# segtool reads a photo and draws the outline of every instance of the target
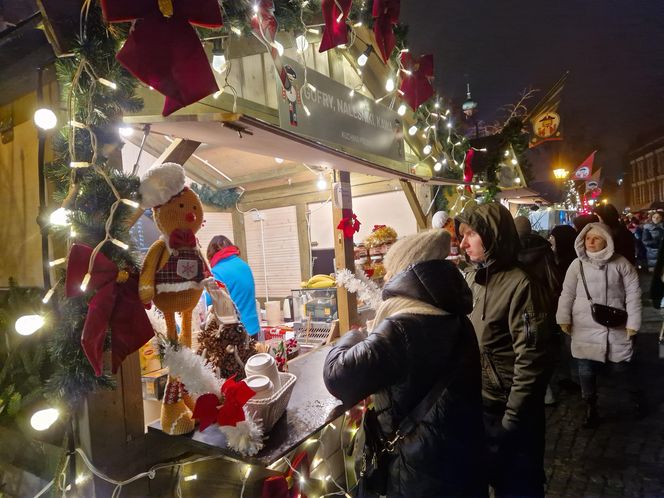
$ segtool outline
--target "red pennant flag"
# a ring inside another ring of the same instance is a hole
[[[571,176],[571,180],[587,180],[592,176],[595,155],[597,151],[594,151],[577,167]]]
[[[348,27],[346,20],[350,12],[352,0],[321,0],[321,7],[324,23],[324,29],[319,49],[320,54],[321,53],[337,46],[348,43]]]
[[[401,53],[401,63],[405,69],[411,72],[411,74],[405,74],[400,87],[403,98],[413,110],[417,110],[417,108],[434,94],[434,90],[431,84],[434,75],[433,68],[433,54],[424,55],[418,58],[414,57],[408,52]]]
[[[399,22],[400,6],[400,0],[374,0],[372,12],[374,19],[373,29],[380,54],[384,62],[387,62],[396,44],[396,39],[394,34],[393,27]]]

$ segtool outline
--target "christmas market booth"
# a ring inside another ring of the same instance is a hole
[[[398,20],[398,2],[329,2],[227,1],[223,13],[216,1],[193,3],[101,1],[42,2],[40,15],[57,61],[26,108],[34,105],[39,155],[36,164],[42,238],[29,245],[43,265],[41,291],[8,290],[9,302],[20,302],[8,315],[21,339],[15,348],[35,348],[35,340],[49,344],[34,376],[40,387],[34,398],[13,396],[16,388],[3,385],[2,407],[9,406],[19,431],[6,432],[11,448],[37,444],[27,455],[42,455],[39,467],[14,452],[3,456],[2,475],[11,479],[8,496],[38,495],[91,496],[302,496],[349,495],[357,479],[352,451],[365,405],[344,406],[326,391],[322,377],[323,362],[334,338],[367,321],[380,300],[382,257],[396,238],[428,227],[440,188],[450,186],[460,200],[473,179],[471,145],[456,133],[442,100],[434,95],[432,57],[411,55]],[[250,330],[230,282],[217,282],[209,273],[219,255],[206,250],[221,234],[232,242],[222,256],[236,258],[250,269],[256,330]],[[23,190],[26,199],[38,193]]]

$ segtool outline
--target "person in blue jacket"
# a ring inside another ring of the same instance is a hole
[[[207,255],[211,270],[215,279],[223,283],[227,288],[231,297],[239,311],[241,320],[248,334],[255,337],[260,331],[260,326],[255,301],[255,287],[254,278],[250,267],[239,255],[239,250],[226,236],[216,235],[210,242],[207,249]],[[206,302],[208,306],[212,303],[210,296],[206,292]]]

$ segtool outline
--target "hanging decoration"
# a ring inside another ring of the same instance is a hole
[[[278,21],[274,13],[275,9],[273,0],[259,0],[254,5],[254,10],[250,22],[253,34],[267,49],[272,58],[276,71],[279,76],[283,87],[286,89],[290,88],[290,81],[281,59],[283,52],[283,47],[276,40],[276,34],[278,30]]]
[[[307,498],[307,495],[303,492],[301,483],[307,481],[310,477],[310,465],[309,456],[306,451],[301,451],[295,457],[284,475],[268,477],[263,483],[261,498]],[[300,478],[296,479],[295,473],[299,474]]]
[[[215,422],[221,426],[231,426],[235,427],[237,423],[245,420],[245,414],[243,408],[247,401],[255,395],[255,392],[242,381],[236,382],[234,376],[225,381],[221,387],[220,391],[220,395],[209,393],[204,394],[197,399],[193,413],[193,417],[200,421],[200,430],[202,431]]]
[[[384,225],[374,225],[372,232],[365,240],[365,246],[368,248],[379,246],[385,244],[389,244],[394,243],[397,239],[397,232],[391,227]]]
[[[403,52],[400,56],[400,61],[405,70],[410,71],[410,74],[406,73],[401,83],[400,90],[404,99],[414,111],[422,104],[432,97],[434,93],[432,83],[434,75],[433,66],[433,54],[428,54],[418,57],[414,57],[408,52]]]
[[[463,181],[468,184],[473,178],[474,172],[473,174],[473,169],[472,165],[475,152],[474,148],[470,148],[467,152],[464,160],[464,164]],[[466,190],[472,193],[470,185],[466,185]]]
[[[320,54],[328,50],[348,43],[348,33],[349,29],[346,21],[350,12],[352,0],[321,0],[321,8],[323,16],[324,25],[324,29],[319,49]]]
[[[382,302],[382,291],[374,282],[368,279],[364,271],[357,271],[355,275],[349,270],[345,268],[337,271],[336,276],[336,283],[338,287],[344,287],[348,292],[356,294],[361,301],[372,309],[376,310]]]
[[[373,30],[378,48],[384,64],[388,61],[396,45],[396,38],[394,32],[394,25],[398,24],[400,12],[400,0],[373,0],[372,16],[374,19]]]
[[[337,229],[342,231],[345,238],[352,239],[354,234],[360,231],[361,222],[358,219],[356,214],[352,213],[350,214],[352,215],[342,218],[337,226]]]
[[[213,205],[225,209],[234,207],[244,192],[243,189],[234,187],[230,188],[213,188],[207,185],[199,185],[193,182],[190,187],[199,197],[203,204]]]
[[[116,264],[101,253],[97,252],[87,286],[95,292],[88,304],[88,309],[81,337],[81,345],[97,376],[103,375],[103,362],[102,358],[107,328],[111,328],[112,371],[114,374],[126,356],[136,351],[155,334],[138,295],[138,277],[135,271],[119,270]],[[67,297],[78,297],[84,294],[82,287],[93,250],[88,246],[81,244],[73,244],[69,254],[65,289]]]
[[[223,24],[218,0],[200,0],[196,2],[175,2],[170,0],[101,0],[104,18],[109,22],[134,22],[133,26],[126,41],[116,56],[117,60],[137,78],[166,96],[162,114],[166,116],[219,90],[209,62],[199,38],[192,25],[219,29]]]

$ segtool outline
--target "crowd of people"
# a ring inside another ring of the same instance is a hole
[[[555,226],[546,238],[534,232],[527,217],[514,217],[499,203],[484,203],[467,208],[455,218],[456,234],[468,265],[464,274],[446,258],[450,250],[450,234],[436,229],[403,238],[392,247],[385,258],[386,276],[382,303],[368,329],[355,329],[343,336],[327,356],[323,378],[329,391],[349,406],[371,396],[372,404],[363,417],[358,496],[418,497],[489,496],[502,497],[544,497],[545,400],[551,402],[558,385],[578,389],[586,407],[583,419],[576,422],[589,429],[601,423],[597,400],[597,377],[606,372],[619,377],[632,399],[636,418],[645,412],[634,361],[634,341],[641,324],[641,294],[637,267],[662,272],[664,261],[660,248],[664,233],[661,213],[655,213],[648,220],[622,219],[613,205],[599,205],[593,214],[576,217],[573,225]],[[664,293],[662,278],[653,278],[652,304],[658,308]]]

